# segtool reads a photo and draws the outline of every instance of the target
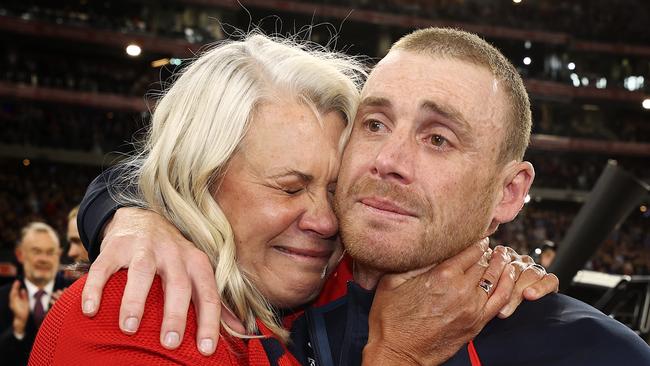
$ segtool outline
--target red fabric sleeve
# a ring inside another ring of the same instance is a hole
[[[196,345],[196,316],[192,304],[189,309],[186,330],[181,347],[172,351],[164,349],[159,342],[163,311],[163,292],[159,277],[155,278],[148,296],[143,317],[138,331],[134,336],[123,335],[118,326],[119,309],[127,277],[127,271],[120,271],[111,277],[105,287],[99,312],[94,318],[88,318],[81,313],[81,294],[85,280],[84,276],[67,289],[49,312],[37,336],[30,360],[29,365],[76,365],[89,364],[93,366],[106,365],[269,365],[262,348],[254,347],[250,351],[240,339],[224,335],[219,340],[217,350],[211,357],[205,357],[198,352]]]

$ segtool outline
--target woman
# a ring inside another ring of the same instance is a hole
[[[337,177],[340,153],[350,131],[365,71],[361,65],[348,57],[320,50],[308,50],[289,41],[275,41],[254,33],[242,41],[225,43],[205,53],[183,72],[157,105],[143,152],[128,164],[131,174],[126,181],[137,181],[137,195],[120,194],[123,202],[153,210],[168,219],[193,243],[207,255],[215,271],[215,279],[223,302],[242,321],[244,328],[237,331],[224,324],[226,334],[210,358],[195,353],[191,337],[186,337],[178,350],[170,351],[158,345],[158,328],[163,316],[163,289],[159,280],[154,281],[137,337],[127,337],[115,327],[119,304],[126,281],[125,271],[115,274],[106,286],[101,309],[93,319],[81,315],[80,293],[83,281],[76,284],[57,302],[39,334],[30,363],[35,364],[77,364],[89,359],[97,363],[214,364],[270,364],[287,365],[297,363],[283,348],[289,336],[279,323],[273,309],[290,309],[307,303],[317,296],[328,274],[342,257],[342,249],[337,237],[338,225],[331,207],[331,197]],[[197,309],[189,309],[187,333],[194,335]],[[180,342],[181,333],[163,341]]]

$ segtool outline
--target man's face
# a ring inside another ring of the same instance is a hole
[[[75,261],[73,262],[88,262],[89,258],[88,253],[83,244],[80,238],[80,235],[78,230],[76,217],[73,217],[68,221],[67,236],[69,247],[67,255]]]
[[[402,272],[439,262],[455,254],[494,229],[492,213],[499,197],[501,178],[497,173],[496,159],[504,136],[504,124],[507,108],[505,94],[501,86],[487,69],[459,60],[433,57],[405,51],[393,51],[376,66],[365,85],[351,138],[344,153],[335,198],[342,236],[347,250],[356,261],[383,272]]]
[[[24,238],[17,250],[17,256],[23,267],[25,278],[31,282],[38,286],[43,286],[54,278],[58,269],[61,251],[58,243],[48,232],[30,231]]]

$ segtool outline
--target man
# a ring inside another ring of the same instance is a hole
[[[557,248],[554,242],[546,239],[541,247],[541,252],[539,255],[539,260],[540,264],[548,269],[553,262],[556,256]]]
[[[83,263],[89,261],[88,253],[83,244],[81,240],[77,226],[77,219],[79,208],[79,206],[75,206],[69,213],[68,216],[67,237],[69,246],[67,254],[75,263]]]
[[[32,222],[22,229],[21,238],[14,253],[22,267],[24,277],[10,285],[6,285],[0,288],[0,354],[2,354],[4,365],[25,365],[39,327],[52,302],[56,297],[56,291],[64,288],[65,284],[62,280],[57,278],[61,250],[58,236],[52,227],[44,223],[38,222]]]
[[[448,313],[432,313],[430,308],[415,305],[432,304],[436,294],[454,290],[448,280],[474,268],[471,263],[455,263],[442,268],[429,268],[462,251],[482,237],[493,233],[500,224],[512,220],[521,208],[534,176],[533,167],[522,159],[530,135],[530,106],[521,79],[513,67],[499,52],[477,37],[463,32],[434,28],[416,32],[397,43],[375,69],[366,84],[350,141],[343,157],[336,197],[336,203],[345,247],[356,262],[354,280],[343,300],[309,311],[293,328],[294,353],[306,364],[359,364],[362,351],[365,364],[439,364],[450,358],[449,364],[483,363],[488,364],[594,364],[610,362],[621,353],[624,364],[642,364],[650,362],[649,350],[636,335],[620,324],[584,305],[561,296],[549,296],[535,303],[526,303],[514,315],[515,321],[491,321],[468,348],[459,343],[446,348],[459,353],[437,354],[435,347],[422,341],[431,324],[447,319]],[[369,313],[376,285],[389,288],[373,302],[393,304],[380,313]],[[532,338],[536,340],[535,346],[552,341],[563,342],[558,345],[544,344],[543,353],[525,343]],[[493,281],[479,283],[488,297]],[[374,325],[369,335],[367,319]],[[589,320],[581,325],[581,315]],[[610,342],[610,348],[602,346],[604,341]],[[576,346],[574,353],[566,346]]]
[[[538,301],[523,303],[509,319],[492,319],[474,340],[475,347],[462,348],[454,355],[437,355],[427,351],[431,345],[421,341],[423,326],[439,315],[411,310],[417,283],[437,286],[436,278],[425,274],[414,278],[397,274],[423,269],[449,258],[480,238],[491,235],[500,224],[511,221],[521,209],[534,176],[532,165],[522,160],[530,135],[531,121],[529,101],[521,79],[514,68],[500,52],[478,37],[461,31],[431,28],[417,31],[402,38],[375,68],[366,83],[351,138],[345,150],[339,175],[335,204],[343,241],[350,256],[355,259],[354,284],[350,285],[345,298],[322,308],[313,308],[294,326],[296,355],[301,355],[304,363],[348,365],[363,364],[438,364],[453,356],[445,364],[577,365],[650,364],[650,348],[632,331],[585,304],[562,295],[552,294]],[[369,309],[373,301],[392,303],[394,311],[375,313]],[[382,291],[382,298],[373,298],[373,291],[378,285],[394,291]],[[369,335],[367,318],[373,325]]]

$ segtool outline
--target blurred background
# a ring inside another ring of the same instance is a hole
[[[650,4],[643,0],[351,0],[307,1],[289,0],[67,1],[3,0],[0,4],[0,124],[0,283],[11,282],[18,270],[13,251],[23,225],[37,219],[51,224],[66,243],[68,212],[79,203],[89,182],[128,150],[147,122],[152,101],[174,72],[208,44],[255,24],[267,32],[283,34],[301,32],[301,36],[351,54],[368,55],[371,63],[381,58],[396,39],[416,28],[431,26],[451,26],[477,33],[502,50],[524,77],[532,102],[534,124],[532,142],[527,157],[535,166],[537,175],[528,202],[516,220],[500,228],[492,243],[509,245],[521,253],[529,253],[549,267],[554,254],[569,246],[566,235],[610,158],[641,181],[650,182]],[[643,335],[650,332],[648,312],[650,305],[650,200],[647,193],[629,202],[604,236],[588,240],[589,248],[580,250],[585,259],[578,266],[590,271],[574,281],[573,293],[609,312]],[[622,186],[610,185],[603,190],[614,194]],[[609,207],[600,208],[600,214],[609,213]],[[64,254],[63,263],[72,262]]]

